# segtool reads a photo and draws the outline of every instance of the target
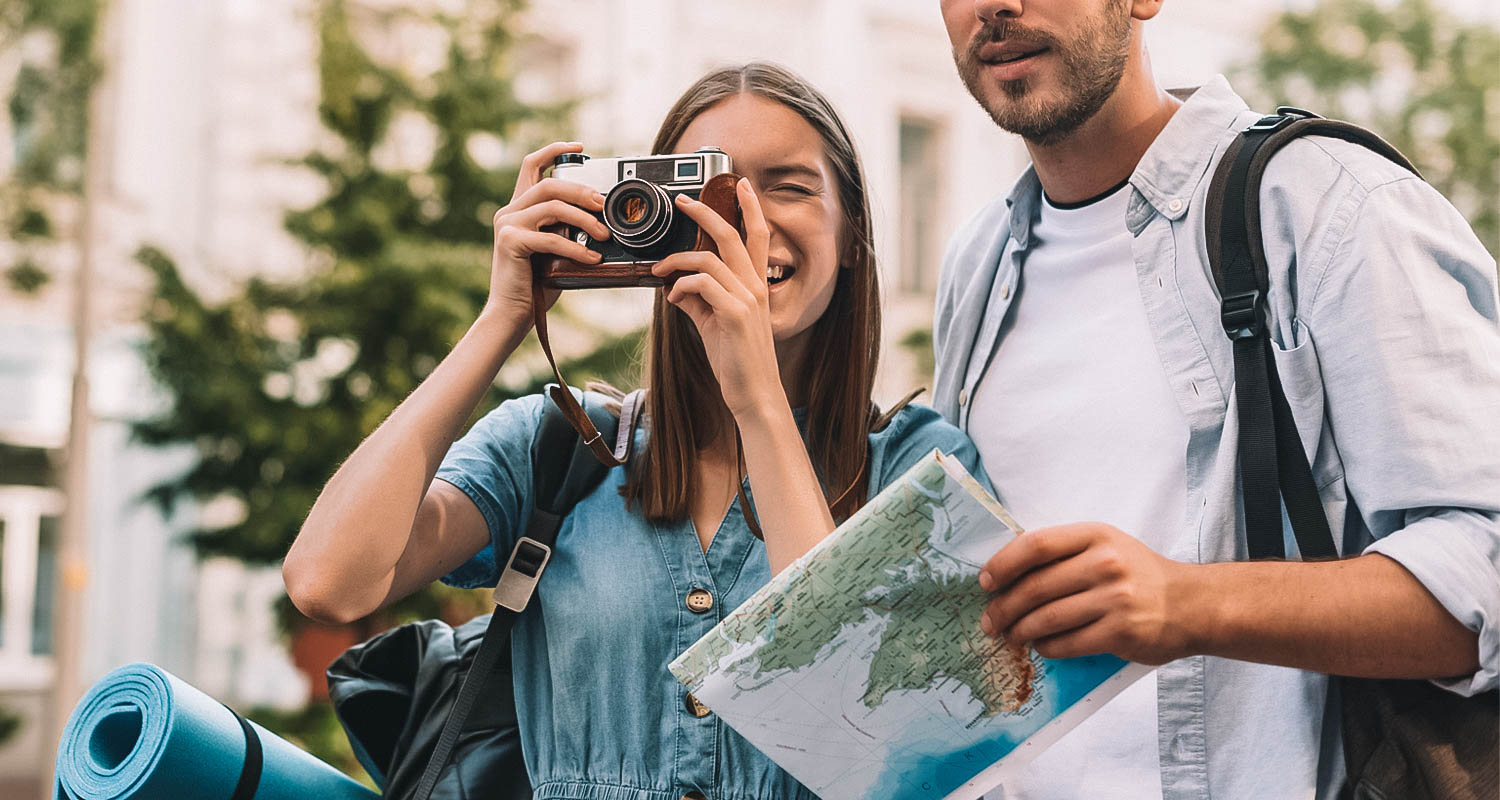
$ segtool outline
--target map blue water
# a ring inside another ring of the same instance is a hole
[[[1007,721],[1002,729],[982,724],[976,726],[977,740],[957,753],[953,752],[954,738],[950,726],[942,726],[940,730],[913,730],[899,741],[892,743],[892,753],[885,770],[875,782],[875,795],[893,800],[924,800],[944,797],[956,790],[982,769],[1006,756],[1054,717],[1081,701],[1091,692],[1128,664],[1109,654],[1061,660],[1041,659],[1049,679],[1041,683],[1041,704],[1048,713],[1030,714],[1031,726]]]

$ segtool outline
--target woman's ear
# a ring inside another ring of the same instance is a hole
[[[860,250],[860,246],[855,237],[848,236],[844,245],[841,249],[839,261],[839,267],[846,270],[859,261],[858,257]]]

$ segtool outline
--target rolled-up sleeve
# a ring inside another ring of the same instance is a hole
[[[1466,696],[1496,687],[1500,680],[1500,324],[1497,320],[1496,264],[1458,212],[1429,185],[1412,177],[1393,180],[1351,196],[1347,225],[1326,268],[1314,276],[1310,309],[1302,319],[1318,347],[1330,423],[1351,497],[1376,539],[1366,550],[1400,562],[1457,620],[1478,634],[1480,668],[1476,673],[1436,683]]]
[[[494,586],[500,577],[496,553],[507,555],[531,514],[532,484],[530,449],[542,411],[543,395],[533,395],[504,402],[483,417],[449,449],[435,476],[459,489],[474,502],[487,524],[492,541],[484,549],[440,579],[443,583],[460,588]]]

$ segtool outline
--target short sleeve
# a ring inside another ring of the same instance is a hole
[[[484,549],[440,579],[444,583],[461,589],[496,585],[499,575],[496,553],[507,556],[531,515],[532,489],[530,449],[542,413],[544,397],[538,394],[504,402],[475,423],[469,431],[451,446],[435,476],[459,489],[475,504],[488,526],[491,542]]]
[[[871,435],[871,473],[877,482],[869,488],[871,496],[893,482],[934,449],[954,458],[987,490],[993,494],[993,489],[981,466],[977,449],[967,434],[946,421],[934,410],[926,406],[911,404],[901,410],[884,430]]]

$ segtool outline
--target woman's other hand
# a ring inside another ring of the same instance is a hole
[[[767,270],[769,228],[755,192],[747,179],[741,178],[736,187],[747,237],[742,241],[737,230],[710,207],[683,194],[676,197],[677,208],[696,222],[713,240],[720,252],[694,251],[672,254],[651,268],[654,274],[665,277],[675,272],[687,273],[669,287],[666,300],[686,312],[697,328],[727,406],[736,418],[776,402],[786,405],[777,362],[768,295]]]
[[[554,232],[541,230],[546,226],[567,225],[585,230],[596,240],[608,238],[609,234],[605,225],[590,213],[602,211],[604,199],[602,194],[583,184],[554,178],[543,178],[542,174],[560,154],[582,152],[582,144],[575,142],[556,142],[529,154],[523,160],[511,201],[495,213],[493,222],[495,235],[489,295],[484,312],[530,322],[532,312],[532,283],[531,256],[540,253],[552,254],[586,264],[598,263],[599,253]],[[550,289],[545,299],[546,308],[555,302],[558,292]]]

